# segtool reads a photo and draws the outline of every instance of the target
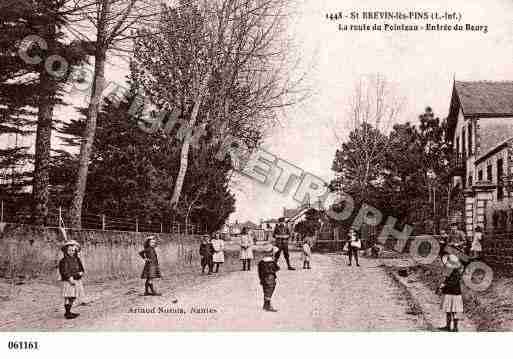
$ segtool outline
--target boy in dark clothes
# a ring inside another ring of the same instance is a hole
[[[267,245],[264,249],[266,253],[264,258],[258,263],[258,272],[260,283],[263,287],[264,299],[264,303],[263,308],[265,311],[276,312],[278,311],[271,306],[271,300],[273,293],[275,289],[277,276],[275,275],[280,269],[275,260],[274,254],[277,252],[277,248],[271,245]]]
[[[202,273],[203,275],[205,271],[205,269],[208,265],[208,275],[212,275],[213,263],[213,247],[210,241],[209,235],[205,235],[207,236],[204,236],[201,245],[200,243],[199,253],[201,257],[201,261]]]

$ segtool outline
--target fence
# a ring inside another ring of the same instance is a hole
[[[171,220],[167,222],[163,220],[157,221],[147,221],[141,220],[135,217],[130,218],[128,217],[122,218],[110,216],[103,214],[95,214],[83,212],[81,217],[82,229],[123,231],[138,232],[166,233],[183,234],[203,234],[207,232],[206,224],[188,223]],[[27,211],[19,210],[5,201],[1,201],[0,206],[0,222],[5,223],[31,224],[31,214]],[[54,209],[50,209],[47,216],[45,225],[51,227],[60,227],[69,228],[71,222],[69,212],[67,209],[61,207]]]

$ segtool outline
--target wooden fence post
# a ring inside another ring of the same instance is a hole
[[[135,231],[138,232],[138,220],[136,217],[136,223],[135,224],[136,226]]]

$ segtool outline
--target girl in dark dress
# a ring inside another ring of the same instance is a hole
[[[61,249],[64,255],[60,261],[58,266],[62,284],[63,282],[62,294],[64,298],[65,318],[68,319],[73,319],[79,316],[79,314],[70,312],[76,298],[80,296],[83,291],[82,277],[84,273],[84,268],[80,259],[76,254],[79,247],[79,244],[75,241],[67,241],[62,247]]]
[[[150,295],[157,296],[162,295],[156,291],[154,286],[153,279],[157,278],[161,278],[161,275],[157,255],[155,249],[157,242],[154,236],[146,237],[146,241],[144,245],[144,249],[138,254],[145,260],[145,264],[141,276],[142,279],[146,279],[145,284],[145,291],[144,295]]]
[[[458,332],[458,322],[464,310],[461,286],[461,282],[464,268],[458,257],[453,254],[449,254],[442,257],[442,262],[447,271],[447,275],[437,291],[443,295],[442,304],[442,309],[446,314],[446,326],[438,329],[445,331],[451,331]],[[451,323],[453,324],[452,329],[451,328]]]

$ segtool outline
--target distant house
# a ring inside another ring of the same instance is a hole
[[[231,236],[236,236],[241,234],[241,231],[243,226],[236,221],[234,221],[236,222],[228,225],[229,229],[229,232]]]
[[[457,219],[459,212],[467,234],[472,236],[474,228],[479,224],[482,228],[492,226],[494,211],[510,209],[513,202],[511,196],[510,178],[513,173],[513,82],[465,82],[455,81],[453,88],[449,113],[447,120],[447,139],[452,142],[453,149],[455,153],[455,159],[451,166],[451,171],[453,188],[452,197],[454,202],[457,197],[455,194],[459,193],[462,203],[460,208],[454,207],[450,217]],[[513,222],[513,216],[509,214],[510,218],[506,221]]]
[[[279,219],[270,219],[266,220],[261,220],[260,223],[260,228],[266,230],[274,230],[275,227],[279,221],[277,220]]]

